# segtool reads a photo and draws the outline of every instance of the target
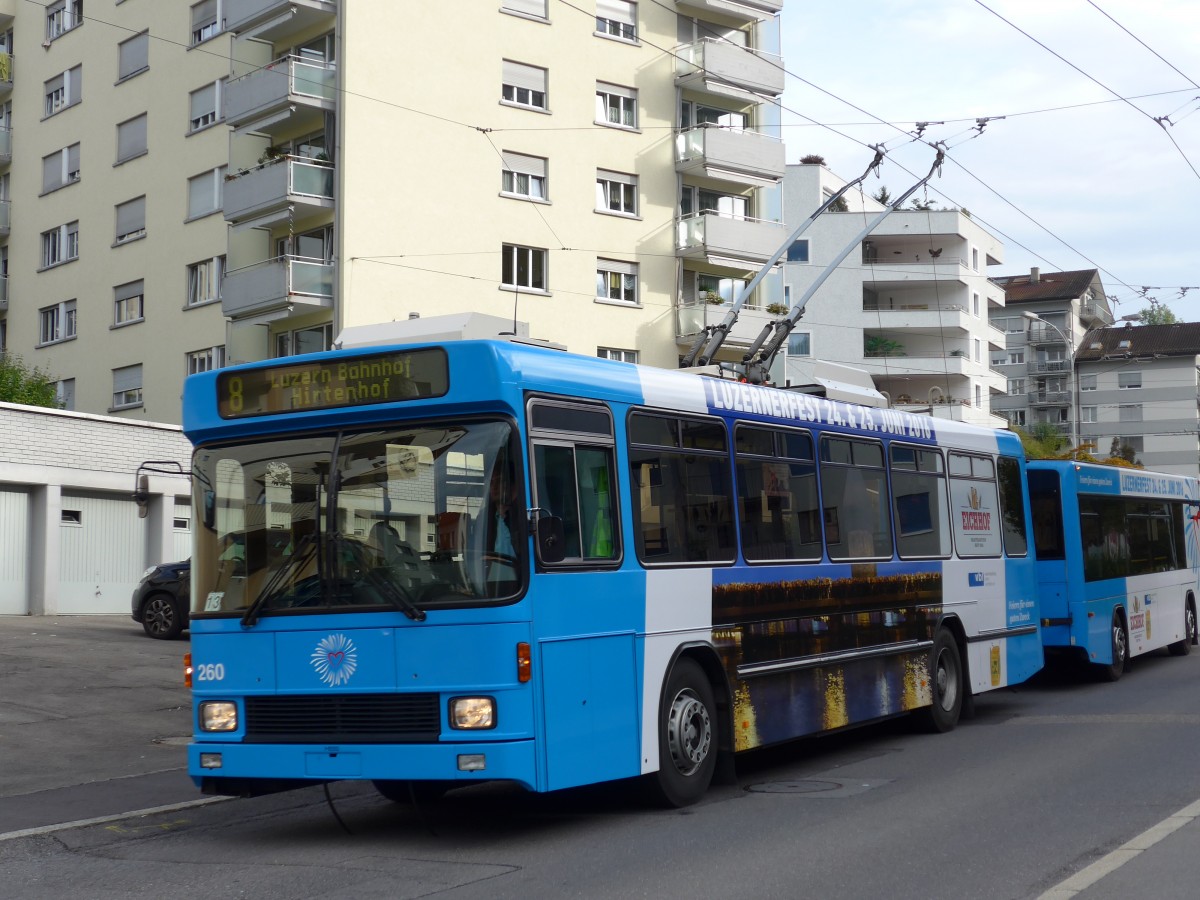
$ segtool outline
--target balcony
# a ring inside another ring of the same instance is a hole
[[[877,314],[881,325],[894,329],[917,329],[935,335],[951,329],[969,331],[974,320],[965,306],[953,303],[930,301],[924,302],[906,299],[896,302],[889,302],[891,298],[873,303],[864,298],[863,311]]]
[[[335,265],[319,260],[290,256],[285,256],[227,272],[224,280],[222,292],[222,311],[225,316],[235,319],[248,316],[284,311],[310,312],[333,307]]]
[[[776,97],[782,94],[784,87],[784,71],[779,57],[726,42],[721,42],[705,39],[676,49],[676,85],[685,89],[737,98],[750,103],[764,102],[765,96]]]
[[[1050,344],[1063,344],[1067,343],[1063,330],[1038,322],[1031,322],[1027,334],[1027,345]]]
[[[1113,325],[1114,319],[1112,312],[1101,305],[1093,302],[1083,302],[1080,308],[1080,316],[1090,327],[1099,324],[1105,326]]]
[[[11,200],[0,200],[0,237],[6,237],[10,234],[11,226],[10,215],[11,217]]]
[[[4,51],[0,51],[0,98],[5,97],[12,93],[15,61],[13,54]]]
[[[681,12],[693,12],[704,18],[715,16],[734,18],[746,23],[762,21],[778,14],[783,7],[783,0],[678,0],[677,6]]]
[[[226,0],[226,28],[241,37],[251,37],[276,43],[309,31],[323,24],[333,27],[338,5],[332,0]]]
[[[0,128],[0,165],[9,164],[12,158],[12,140],[11,129],[7,128]]]
[[[961,257],[942,255],[931,257],[927,251],[916,252],[892,249],[882,252],[872,245],[863,254],[864,277],[869,278],[876,291],[893,290],[920,284],[953,281],[965,284],[970,271],[967,260]]]
[[[1032,406],[1061,406],[1070,405],[1071,401],[1071,392],[1064,390],[1049,390],[1045,391],[1032,391],[1027,394],[1029,404]]]
[[[8,296],[7,275],[0,275],[0,313],[6,313],[9,305]]]
[[[224,184],[224,213],[226,220],[237,228],[266,227],[284,220],[294,214],[297,218],[333,208],[334,168],[330,163],[299,157],[289,156],[271,162],[231,178]]]
[[[229,82],[225,92],[225,121],[239,133],[254,132],[270,135],[278,128],[301,129],[310,126],[314,130],[322,127],[324,112],[335,110],[336,70],[333,64],[313,62],[290,56],[275,61]]]
[[[735,269],[757,271],[780,247],[788,236],[788,229],[781,223],[746,218],[728,217],[716,213],[706,212],[685,217],[679,220],[677,228],[677,255],[686,259],[698,260]]]
[[[1043,374],[1066,373],[1071,371],[1071,363],[1065,360],[1057,360],[1051,361],[1030,359],[1027,364],[1027,370],[1032,374]]]
[[[786,167],[784,144],[772,136],[750,131],[743,131],[702,125],[680,133],[676,138],[676,170],[683,174],[708,177],[747,186],[764,187],[776,184],[782,180]]]
[[[690,347],[699,333],[706,327],[722,322],[731,308],[726,304],[711,304],[702,300],[682,302],[676,309],[677,319],[676,339],[681,347]],[[722,346],[727,349],[745,350],[760,333],[767,323],[780,318],[782,314],[770,313],[761,308],[743,307],[736,322],[726,337]]]

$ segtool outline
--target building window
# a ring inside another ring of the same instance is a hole
[[[543,200],[547,200],[546,185],[547,159],[505,151],[502,154],[503,167],[502,172],[502,193],[516,197]]]
[[[115,206],[116,223],[115,244],[122,244],[145,236],[145,195]]]
[[[1143,409],[1142,404],[1122,404],[1118,406],[1118,421],[1123,422],[1139,422],[1143,421]]]
[[[977,248],[972,248],[971,253],[972,269],[977,272],[979,271],[979,252]]]
[[[803,332],[794,332],[788,336],[787,352],[788,356],[795,357],[809,357],[812,355],[811,346],[811,333]]]
[[[622,349],[600,347],[597,351],[597,357],[636,364],[638,361],[638,351]]]
[[[78,222],[71,222],[41,234],[41,268],[47,268],[77,259],[79,254]]]
[[[976,318],[980,318],[980,298],[977,293],[973,293],[972,298],[972,310],[973,314]]]
[[[46,5],[46,40],[52,40],[83,23],[83,0],[56,0]]]
[[[80,176],[80,143],[75,143],[43,158],[43,193],[47,193],[79,180]]]
[[[75,378],[59,380],[56,385],[56,401],[60,409],[71,411],[75,410]]]
[[[504,59],[502,70],[502,101],[509,104],[536,109],[547,110],[547,70]]]
[[[1125,390],[1140,389],[1142,386],[1142,372],[1118,372],[1118,389]]]
[[[541,291],[547,291],[547,250],[516,245],[504,244],[502,250],[502,286],[507,288],[526,289]]]
[[[190,352],[186,354],[186,374],[190,375],[213,370],[224,366],[225,356],[225,347],[223,345]]]
[[[976,338],[974,341],[974,362],[981,362],[982,357],[981,352],[981,340]]]
[[[502,0],[501,11],[523,15],[541,19],[547,19],[547,0]]]
[[[636,23],[637,19],[637,4],[626,0],[597,0],[596,9],[596,34],[617,38],[628,41],[637,41]]]
[[[1025,393],[1025,379],[1021,378],[1017,378],[1013,379],[1009,379],[1007,393],[1010,395],[1020,395]]]
[[[188,179],[188,219],[194,219],[222,210],[222,186],[225,167],[221,166]]]
[[[1026,410],[1008,410],[1002,411],[1002,415],[1008,419],[1010,425],[1022,427],[1026,425]]]
[[[1007,364],[1024,364],[1025,360],[1025,355],[1024,350],[1017,350],[1013,351],[1009,351],[1008,355]]]
[[[75,338],[77,333],[76,324],[76,300],[70,300],[39,310],[39,345],[46,345]]]
[[[138,364],[113,370],[113,397],[112,410],[141,406],[143,402],[142,377],[142,365]]]
[[[329,349],[333,339],[332,324],[325,324],[304,329],[281,333],[276,335],[276,356],[281,357],[325,351]]]
[[[1098,411],[1098,406],[1083,406],[1080,410],[1080,421],[1084,423],[1094,423],[1098,421],[1097,415]]]
[[[147,113],[138,116],[117,125],[117,148],[116,163],[120,164],[147,152]]]
[[[222,31],[221,22],[221,11],[219,0],[204,0],[191,7],[191,45],[195,45],[214,37]]]
[[[596,96],[596,123],[605,125],[629,128],[637,128],[637,89],[597,81]]]
[[[696,284],[696,291],[697,299],[715,305],[729,305],[733,303],[746,287],[747,281],[743,279],[725,278],[716,275],[701,273],[697,273]]]
[[[143,321],[144,315],[144,284],[143,279],[114,287],[114,328]]]
[[[810,261],[809,254],[809,240],[804,238],[795,240],[788,248],[786,258],[788,262],[808,263]]]
[[[634,263],[608,259],[597,259],[596,294],[598,300],[616,301],[634,304],[638,303],[638,264]]]
[[[189,93],[189,131],[196,131],[218,122],[224,84],[223,80],[218,80],[212,83]]]
[[[597,170],[596,193],[596,211],[626,215],[637,215],[637,176],[605,170]]]
[[[79,65],[58,75],[44,83],[44,116],[48,117],[57,113],[62,110],[79,102],[82,95],[82,66]]]
[[[187,291],[186,306],[194,306],[218,300],[221,295],[221,289],[225,266],[225,255],[191,264],[187,268]]]
[[[148,32],[144,32],[118,44],[119,54],[118,81],[129,78],[144,71],[148,70],[148,58],[149,36]]]
[[[1088,391],[1093,391],[1097,390],[1097,377],[1094,373],[1090,375],[1079,375],[1079,389],[1081,392]]]

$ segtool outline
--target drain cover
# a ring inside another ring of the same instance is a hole
[[[842,782],[816,779],[803,779],[762,783],[746,786],[747,792],[809,795],[824,798],[840,798],[854,796],[876,787],[890,783],[891,779],[855,779]]]

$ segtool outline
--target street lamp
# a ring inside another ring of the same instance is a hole
[[[1024,311],[1021,315],[1031,323],[1038,322],[1050,328],[1061,337],[1066,347],[1070,374],[1070,417],[1072,458],[1074,458],[1079,444],[1078,435],[1078,379],[1074,364],[1075,350],[1071,340],[1060,328],[1031,311]]]

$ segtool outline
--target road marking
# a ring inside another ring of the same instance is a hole
[[[1200,800],[1197,800],[1137,836],[1041,895],[1037,900],[1068,900],[1097,882],[1177,830],[1190,823],[1200,816]]]
[[[54,833],[60,831],[124,820],[131,818],[158,814],[199,807],[229,800],[234,798],[221,796],[205,798],[157,807],[125,812],[117,814],[43,826],[0,834],[0,842],[32,836]]]

